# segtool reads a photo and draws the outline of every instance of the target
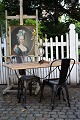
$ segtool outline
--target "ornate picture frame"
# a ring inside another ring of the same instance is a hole
[[[26,46],[28,50],[27,54],[30,55],[35,55],[35,42],[33,32],[35,28],[35,26],[26,26],[20,25],[18,26],[9,26],[9,49],[10,55],[15,55],[14,48],[15,46],[19,46],[19,40],[20,36],[23,36],[24,38],[24,46]]]

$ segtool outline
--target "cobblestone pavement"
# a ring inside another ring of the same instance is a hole
[[[17,103],[17,93],[8,93],[4,95],[2,93],[3,89],[7,88],[6,87],[6,85],[0,85],[0,120],[80,120],[80,89],[79,85],[78,87],[70,87],[69,85],[69,90],[70,98],[71,108],[69,108],[67,102],[66,102],[61,99],[62,100],[58,100],[58,98],[56,98],[55,105],[55,109],[53,110],[51,110],[51,96],[50,89],[46,88],[45,89],[44,94],[44,98],[40,104],[39,101],[39,95],[40,97],[39,93],[36,97],[34,94],[31,96],[30,97],[27,92],[27,99],[26,101],[28,102],[26,104],[27,108],[26,110],[22,107],[21,103]]]

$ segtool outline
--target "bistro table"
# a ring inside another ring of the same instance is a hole
[[[32,63],[30,62],[30,63],[29,62],[28,63],[14,63],[14,64],[12,64],[10,63],[8,64],[6,63],[6,64],[3,64],[4,67],[8,68],[8,70],[11,69],[11,70],[20,70],[21,69],[49,68],[50,67],[50,64],[51,62],[44,62],[41,64],[39,62],[33,62]],[[9,78],[7,79],[7,87],[3,90],[3,94],[5,94],[6,92],[13,92],[14,90],[11,90],[11,88],[13,87],[13,84],[11,84],[9,83]],[[53,63],[53,67],[56,67],[61,65],[61,61],[56,61],[55,63]],[[75,64],[79,64],[79,62],[75,62]],[[9,72],[9,71],[8,71]]]
[[[3,64],[3,66],[7,68],[7,71],[9,75],[9,69],[11,69],[11,70],[20,70],[20,69],[47,68],[50,67],[50,64],[51,62],[45,62],[41,64],[39,62],[32,62],[32,63],[30,62],[30,63],[29,62],[28,63],[14,63],[14,64],[9,63],[8,64],[6,63],[6,64]],[[13,84],[10,84],[9,78],[7,79],[7,87],[3,90],[3,94],[7,93],[7,92],[13,92],[13,91],[16,91],[11,89],[14,85]],[[55,63],[55,64],[53,64],[53,67],[60,66],[61,65],[61,62],[60,61]],[[9,77],[9,76],[8,76]]]

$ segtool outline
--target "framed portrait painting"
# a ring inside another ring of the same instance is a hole
[[[35,53],[35,49],[34,51],[35,47],[35,43],[33,33],[35,26],[25,26],[19,25],[21,26],[10,26],[9,29],[9,37],[10,51],[10,55],[21,54],[25,54],[34,55]]]

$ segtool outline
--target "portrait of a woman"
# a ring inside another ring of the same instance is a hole
[[[24,41],[24,36],[20,36],[18,41],[18,45],[15,45],[13,49],[13,52],[14,50],[15,54],[20,55],[24,55],[28,54],[29,50],[28,52],[28,48],[29,47],[25,46]]]
[[[11,45],[10,49],[11,47],[11,55],[17,54],[18,55],[25,55],[29,54],[30,55],[34,55],[34,41],[32,31],[33,33],[33,27],[29,26],[25,27],[27,26],[12,26],[11,29],[11,42],[10,47]]]

